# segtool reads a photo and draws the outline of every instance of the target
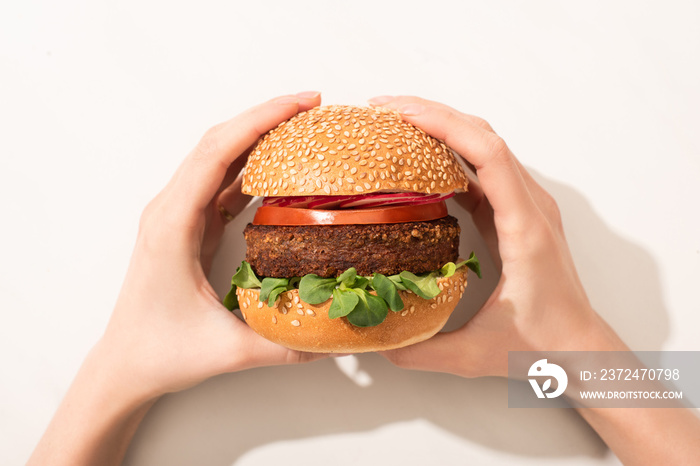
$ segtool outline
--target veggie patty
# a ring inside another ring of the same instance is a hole
[[[417,274],[433,271],[458,258],[460,228],[455,217],[447,216],[434,221],[364,225],[323,225],[291,226],[247,225],[244,232],[247,247],[246,258],[258,276],[287,278],[315,274],[321,277],[336,277],[353,266],[359,275],[368,276],[375,272],[390,276],[407,270]]]

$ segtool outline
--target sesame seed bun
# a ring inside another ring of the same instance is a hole
[[[251,152],[246,165],[242,186],[242,193],[257,196],[345,195],[381,192],[448,193],[466,191],[468,182],[463,169],[445,144],[403,120],[397,112],[382,108],[346,106],[335,105],[315,108],[294,116],[266,134]]]
[[[462,267],[450,278],[439,277],[437,282],[442,291],[437,297],[427,301],[408,291],[399,291],[404,304],[403,310],[398,312],[389,311],[386,320],[380,325],[373,327],[357,327],[349,323],[346,318],[329,319],[328,313],[332,300],[316,305],[308,304],[300,300],[297,289],[283,293],[272,307],[259,301],[259,289],[236,289],[242,315],[250,327],[265,338],[289,348],[302,351],[326,353],[353,353],[382,351],[410,345],[430,338],[442,328],[455,308],[465,289],[467,282],[467,267]]]

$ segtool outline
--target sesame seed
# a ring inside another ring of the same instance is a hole
[[[296,320],[292,320],[291,323],[292,325],[297,327],[301,325],[301,322],[300,321],[295,319]]]
[[[309,316],[314,316],[316,315],[314,311],[310,309],[307,309],[306,312]]]
[[[330,167],[354,157],[357,168],[369,164],[370,170],[382,162],[387,161],[380,169],[385,172],[369,173],[372,185],[362,184],[362,190],[418,190],[423,192],[446,191],[451,189],[462,190],[467,187],[467,179],[455,159],[455,154],[441,142],[403,121],[397,112],[385,109],[343,106],[335,105],[315,108],[294,116],[265,135],[253,150],[249,160],[255,164],[244,172],[242,193],[264,196],[295,193],[324,194],[337,194],[342,190],[332,185],[326,190],[323,183],[317,192],[315,180],[323,176],[314,172],[311,166],[303,167],[309,160],[325,162],[325,156],[330,157]],[[362,179],[362,169],[351,174],[354,180]],[[334,179],[339,174],[324,170]]]
[[[277,318],[274,314],[272,317],[272,321],[274,325],[275,324],[277,323]]]
[[[401,316],[405,316],[407,315],[409,311],[407,310],[405,310],[401,312]]]

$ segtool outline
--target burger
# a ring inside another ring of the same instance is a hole
[[[264,198],[251,223],[245,227],[246,258],[233,276],[231,290],[223,301],[230,310],[238,308],[247,324],[264,338],[300,351],[353,353],[395,349],[430,338],[443,327],[465,290],[469,269],[479,274],[479,265],[473,253],[465,260],[459,260],[460,228],[455,218],[448,215],[445,200],[468,187],[467,175],[449,148],[443,143],[401,119],[398,113],[387,109],[336,105],[315,108],[296,115],[266,134],[250,152],[243,174],[242,193]]]

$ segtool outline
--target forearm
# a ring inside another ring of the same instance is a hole
[[[155,400],[138,397],[125,388],[129,386],[131,381],[118,380],[109,364],[106,364],[100,350],[97,346],[88,356],[60,405],[54,417],[28,462],[29,466],[46,464],[57,465],[115,465],[120,464],[133,435],[144,416]]]
[[[682,465],[695,463],[700,456],[700,420],[692,410],[682,408],[583,408],[578,410],[582,417],[590,424],[624,464],[673,464]]]
[[[676,464],[680,465],[695,463],[700,456],[700,420],[694,411],[680,406],[676,408],[577,408],[578,412],[599,435],[624,464]],[[597,351],[629,351],[629,349],[608,325],[600,319],[601,330],[595,333],[593,349]]]

